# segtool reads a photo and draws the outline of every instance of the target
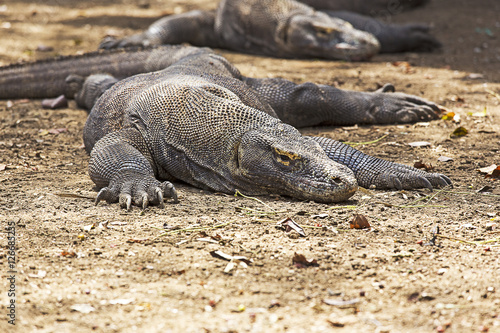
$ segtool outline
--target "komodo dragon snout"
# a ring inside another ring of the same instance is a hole
[[[311,200],[327,203],[345,201],[354,194],[358,187],[354,173],[348,168],[331,160],[317,143],[305,137],[299,136],[280,135],[275,133],[269,133],[259,129],[247,132],[242,136],[238,149],[238,172],[246,181],[240,184],[246,183],[251,184],[250,189],[240,188],[240,190],[255,193],[258,188],[264,193],[272,193],[291,196],[303,200]]]
[[[360,61],[369,59],[379,52],[380,48],[380,43],[372,34],[356,29],[349,23],[343,20],[330,17],[322,12],[316,12],[313,14],[291,16],[284,31],[283,41],[287,44],[287,48],[300,54],[315,57],[341,59],[352,61]]]

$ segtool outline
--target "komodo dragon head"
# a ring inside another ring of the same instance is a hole
[[[367,60],[379,52],[380,48],[380,43],[372,34],[353,28],[351,24],[340,19],[330,17],[322,12],[316,12],[313,14],[291,16],[286,27],[282,31],[284,35],[282,38],[288,49],[297,55],[333,59],[339,59],[351,61],[358,61]]]
[[[247,193],[251,192],[260,191],[267,194],[272,193],[286,195],[300,199],[326,203],[344,201],[353,195],[358,187],[356,180],[352,171],[346,167],[331,160],[316,142],[300,135],[294,128],[291,132],[298,133],[275,133],[258,129],[247,132],[242,136],[237,149],[237,161],[238,174],[250,185]]]

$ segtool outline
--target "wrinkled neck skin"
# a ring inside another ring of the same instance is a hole
[[[290,126],[284,124],[280,133],[258,129],[246,132],[242,137],[236,150],[235,163],[235,183],[242,185],[238,188],[242,193],[255,194],[277,194],[289,196],[302,200],[310,200],[326,203],[345,201],[354,194],[358,187],[353,172],[346,167],[331,160],[316,142],[308,138],[301,136],[297,130]],[[243,186],[249,184],[248,189]],[[255,189],[261,189],[260,193]]]
[[[302,14],[294,15],[289,18],[284,26],[280,27],[283,45],[293,57],[313,57],[344,60],[351,61],[363,61],[369,59],[379,52],[380,48],[380,43],[372,34],[353,28],[351,24],[340,19],[330,17],[323,13],[317,11],[312,14]]]

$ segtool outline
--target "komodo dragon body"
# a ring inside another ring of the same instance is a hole
[[[193,45],[228,49],[240,52],[287,58],[318,58],[352,60],[365,60],[380,52],[396,52],[422,50],[428,51],[439,47],[440,43],[428,33],[428,27],[421,24],[409,24],[405,25],[387,24],[370,17],[347,11],[337,11],[342,6],[360,11],[360,7],[366,8],[379,8],[382,2],[356,1],[351,4],[340,1],[316,0],[302,0],[302,2],[290,0],[221,0],[216,11],[204,11],[196,10],[181,14],[167,16],[155,22],[145,32],[119,40],[108,38],[101,43],[101,48],[112,48],[130,46],[149,46],[153,45],[189,43]],[[304,3],[323,9],[318,11]]]
[[[245,77],[225,59],[209,49],[186,46],[164,46],[152,49],[102,52],[0,68],[0,98],[47,97],[64,93],[76,97],[78,104],[91,109],[84,130],[85,148],[90,153],[89,174],[100,190],[96,201],[120,202],[121,206],[129,208],[132,203],[144,207],[150,204],[163,204],[163,197],[178,197],[170,180],[181,180],[200,188],[227,193],[240,192],[255,195],[276,193],[301,199],[322,202],[336,202],[345,200],[354,194],[358,185],[366,187],[407,189],[448,185],[452,182],[444,175],[426,172],[366,155],[340,142],[325,138],[302,136],[295,127],[324,124],[388,123],[435,119],[438,109],[436,105],[414,96],[399,93],[379,92],[367,93],[341,90],[331,86],[308,83],[298,85],[283,79],[258,79]],[[89,76],[83,83],[82,78],[95,73],[109,73]]]

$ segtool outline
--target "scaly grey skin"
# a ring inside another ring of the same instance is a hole
[[[429,0],[298,0],[301,2],[321,11],[327,10],[334,11],[347,11],[370,16],[381,16],[394,15],[406,10],[421,6],[429,2]]]
[[[331,139],[302,136],[295,127],[323,124],[388,123],[435,119],[439,109],[435,104],[411,95],[392,93],[389,86],[381,91],[367,93],[341,90],[330,86],[307,83],[298,85],[283,79],[257,79],[244,77],[224,58],[205,48],[168,46],[145,50],[129,50],[97,53],[0,68],[0,98],[31,97],[63,93],[72,94],[80,105],[92,108],[84,128],[85,149],[90,153],[89,174],[100,190],[96,201],[120,202],[121,207],[163,205],[164,196],[177,200],[176,190],[170,181],[181,180],[197,187],[227,193],[240,192],[253,195],[276,193],[301,199],[322,202],[344,201],[354,194],[359,184],[366,187],[408,189],[425,187],[429,188],[450,185],[451,181],[445,175],[424,172],[410,167],[372,157]],[[108,71],[121,78],[128,72],[154,71],[119,80],[108,74],[97,74]]]
[[[106,49],[134,46],[144,46],[187,43],[194,45],[229,49],[240,52],[287,58],[314,58],[337,59],[352,61],[367,60],[379,52],[428,51],[439,47],[440,43],[428,33],[428,28],[423,25],[406,25],[386,24],[373,18],[349,12],[317,11],[313,8],[297,1],[289,0],[221,0],[216,11],[194,11],[165,17],[155,22],[145,32],[118,40],[107,37],[99,47]],[[331,2],[326,0],[318,0],[310,4],[322,8],[322,4]],[[363,3],[361,7],[370,8],[371,3]]]

